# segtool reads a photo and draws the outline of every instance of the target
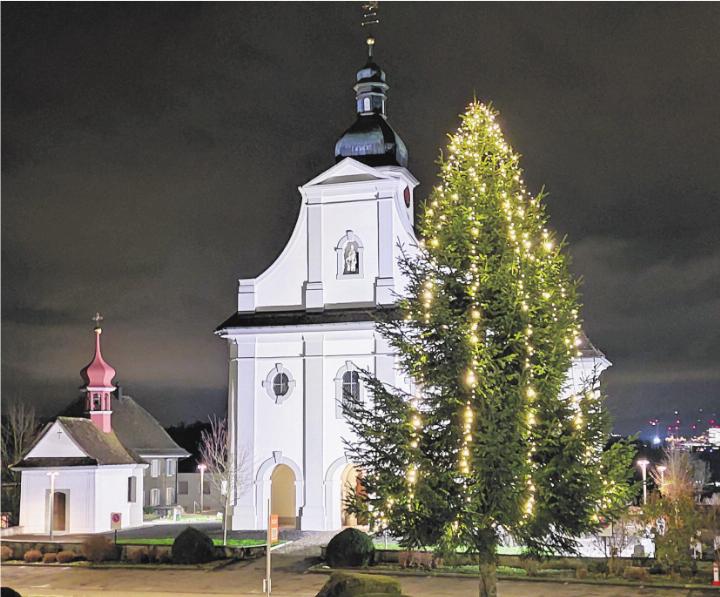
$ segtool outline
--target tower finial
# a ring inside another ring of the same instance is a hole
[[[370,27],[379,23],[378,10],[378,6],[379,2],[376,0],[374,1],[367,1],[362,4],[363,14],[361,25],[363,28]],[[368,49],[368,57],[372,59],[373,53],[373,47],[375,43],[375,39],[370,29],[368,29],[368,36],[366,42]]]
[[[98,312],[97,311],[93,318],[90,319],[95,322],[95,331],[101,331],[101,329],[100,322],[104,319],[102,315]]]

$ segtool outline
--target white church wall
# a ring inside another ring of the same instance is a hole
[[[88,456],[67,434],[59,421],[56,421],[38,443],[26,456],[26,458],[61,457],[83,457]]]
[[[55,478],[55,490],[66,494],[66,533],[91,533],[96,531],[94,524],[95,506],[95,468],[68,468],[66,469],[51,469],[59,474]],[[50,479],[47,468],[38,470],[23,470],[21,480],[20,526],[29,534],[48,534],[50,527]]]
[[[338,197],[335,202],[323,204],[323,281],[326,305],[331,305],[347,303],[371,304],[374,299],[374,284],[378,269],[377,208],[375,197],[365,195],[360,197]],[[338,272],[343,263],[338,264],[337,253],[338,242],[345,237],[350,230],[362,244],[360,271],[357,277],[344,276],[342,270]]]
[[[254,299],[252,303],[246,298],[244,304],[240,304],[243,295],[239,295],[239,310],[244,311],[260,310],[272,308],[303,307],[303,286],[307,276],[307,209],[303,204],[290,240],[284,250],[273,264],[255,280],[254,289]]]
[[[94,532],[103,532],[111,530],[111,513],[121,513],[122,528],[136,526],[142,523],[143,486],[142,481],[142,468],[137,465],[112,465],[99,467],[96,471],[95,478],[95,485],[96,505],[94,519]],[[136,500],[132,503],[128,501],[128,479],[131,475],[136,477]]]

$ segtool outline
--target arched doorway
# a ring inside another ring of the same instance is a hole
[[[56,491],[53,495],[53,514],[52,525],[53,531],[66,531],[66,513],[67,497],[65,493]]]
[[[352,526],[361,526],[368,523],[363,519],[359,519],[353,514],[347,512],[346,505],[349,499],[356,495],[363,495],[364,489],[359,471],[352,465],[348,464],[343,471],[341,478],[341,523],[343,527]]]
[[[271,513],[279,516],[279,526],[290,526],[294,528],[297,526],[296,491],[295,484],[296,481],[294,472],[290,467],[284,464],[279,464],[274,469],[271,476]]]

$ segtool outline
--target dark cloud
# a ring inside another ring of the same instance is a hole
[[[211,330],[232,311],[237,277],[254,275],[270,264],[286,243],[299,209],[297,187],[331,164],[335,138],[353,121],[352,83],[364,55],[358,5],[345,3],[15,3],[2,8],[3,327],[2,338],[3,396],[20,396],[51,412],[72,398],[91,351],[90,316],[98,309],[106,313],[106,351],[126,389],[167,422],[200,418],[223,407],[226,379],[225,348]],[[411,166],[426,193],[435,179],[435,158],[473,94],[498,106],[507,136],[521,153],[531,189],[546,187],[552,224],[569,239],[576,274],[583,276],[586,330],[615,364],[606,378],[619,431],[636,431],[649,416],[666,416],[677,407],[691,419],[698,408],[717,409],[720,380],[715,353],[719,333],[720,121],[716,115],[720,86],[720,6],[710,3],[514,4],[392,3],[383,6],[376,53],[390,80],[389,117],[410,148]]]

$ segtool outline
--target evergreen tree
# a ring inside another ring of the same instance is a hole
[[[474,101],[463,116],[460,128],[450,139],[448,156],[441,159],[441,184],[434,189],[418,224],[422,243],[399,263],[408,281],[406,296],[377,324],[399,355],[399,365],[417,384],[409,395],[365,373],[366,381],[372,391],[372,405],[352,400],[345,412],[358,440],[347,443],[350,456],[362,468],[367,495],[363,501],[377,529],[398,536],[406,547],[432,546],[443,551],[465,546],[479,553],[480,595],[496,595],[495,556],[502,529],[523,542],[533,554],[549,549],[572,550],[576,545],[573,537],[597,527],[600,513],[607,516],[626,503],[632,450],[623,442],[604,452],[609,426],[600,394],[591,383],[586,392],[562,398],[567,373],[581,341],[576,285],[568,271],[562,244],[548,228],[542,195],[530,196],[524,186],[518,155],[505,142],[494,109]]]

